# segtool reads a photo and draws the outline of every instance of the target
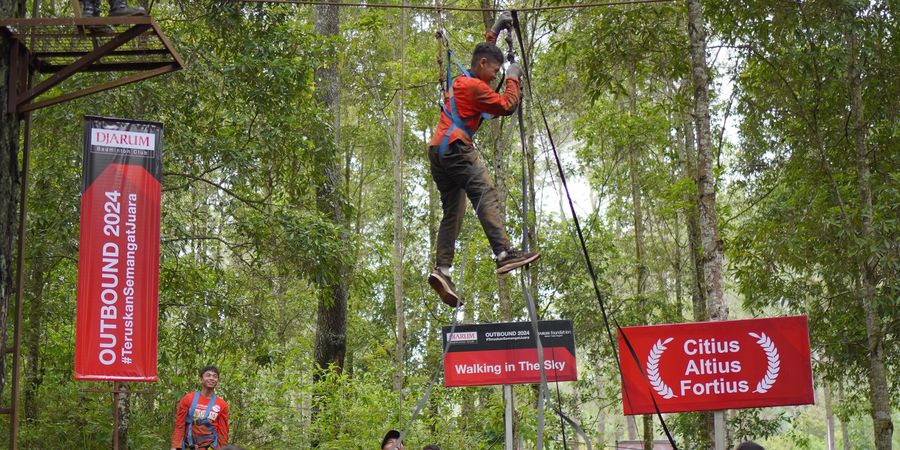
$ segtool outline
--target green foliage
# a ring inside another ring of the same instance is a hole
[[[248,448],[308,448],[313,440],[323,449],[373,448],[388,428],[407,429],[409,449],[436,442],[443,448],[498,449],[503,438],[502,394],[499,388],[445,389],[439,374],[430,400],[415,423],[408,419],[441,364],[440,328],[453,320],[424,282],[433,259],[431,232],[441,217],[424,150],[438,120],[437,16],[431,11],[409,11],[405,61],[399,59],[400,10],[341,7],[341,35],[333,40],[316,36],[311,6],[174,1],[156,2],[153,14],[188,64],[183,71],[35,112],[26,265],[26,352],[37,351],[37,365],[26,359],[24,371],[34,412],[23,418],[21,448],[108,448],[112,436],[109,395],[82,391],[109,385],[73,381],[82,114],[154,119],[165,123],[159,330],[159,383],[130,386],[147,392],[131,396],[129,448],[167,448],[177,400],[197,385],[196,368],[213,362],[223,370],[219,393],[230,403],[233,442]],[[716,167],[720,220],[728,266],[726,281],[734,317],[807,314],[817,385],[837,393],[833,410],[857,449],[870,443],[867,342],[858,293],[858,260],[866,255],[875,262],[877,296],[894,405],[900,352],[898,228],[900,184],[896,26],[897,5],[892,2],[781,3],[709,1],[710,53],[718,83],[713,122],[723,136]],[[692,133],[688,44],[684,4],[672,3],[522,14],[535,82],[526,86],[547,113],[577,204],[589,251],[610,316],[624,326],[692,321],[692,272],[686,220],[697,192],[684,139]],[[534,168],[536,245],[545,256],[532,268],[541,316],[574,320],[581,381],[560,386],[559,405],[585,428],[597,448],[626,437],[616,363],[573,227],[557,209],[559,185],[535,103],[525,102],[529,146],[525,164]],[[397,95],[405,100],[404,185],[406,344],[402,392],[392,391],[396,335],[392,277],[391,152]],[[824,448],[824,409],[818,406],[739,411],[729,414],[730,440],[764,439],[768,448]],[[466,301],[465,319],[484,323],[499,318],[497,282],[486,240],[475,216],[466,216],[452,276]],[[873,202],[873,239],[863,242],[856,231],[861,222],[855,149],[849,125],[846,32],[851,25],[859,32]],[[346,365],[342,374],[330,371],[313,384],[316,310],[323,288],[340,276],[335,266],[350,267]],[[514,121],[502,119],[509,233],[517,243],[523,226],[519,143]],[[321,143],[335,125],[317,105],[315,71],[337,50],[341,82],[340,139],[337,145]],[[446,11],[443,17],[452,48],[463,62],[481,34],[481,15]],[[340,161],[340,207],[348,219],[340,226],[316,207],[325,161]],[[666,419],[684,448],[707,448],[705,414],[669,414]],[[537,437],[534,388],[515,387],[519,431],[528,449]],[[632,176],[636,174],[643,213],[646,290],[638,296]],[[527,319],[517,274],[509,277],[514,321]],[[80,73],[68,86],[81,89],[112,75]],[[561,438],[559,419],[547,413],[547,440]],[[489,166],[495,164],[484,135],[477,139]],[[728,88],[735,97],[718,99]]]

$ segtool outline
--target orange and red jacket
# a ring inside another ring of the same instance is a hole
[[[459,116],[473,133],[477,131],[482,121],[481,113],[486,113],[494,115],[510,115],[515,111],[520,99],[519,77],[506,77],[506,86],[502,94],[498,94],[486,83],[478,78],[463,76],[456,77],[452,84],[452,88]],[[452,119],[442,112],[435,133],[430,142],[430,146],[439,146],[445,135],[452,125]],[[452,131],[449,139],[449,143],[459,140],[467,144],[472,144],[472,139],[461,129],[457,128]],[[486,42],[496,43],[496,35],[489,30],[485,34]],[[445,110],[450,111],[449,97],[445,103]]]
[[[217,448],[223,447],[228,444],[229,430],[229,411],[227,403],[218,396],[207,419],[214,425],[218,437]],[[177,408],[175,425],[171,441],[171,448],[181,448],[186,434],[186,420],[195,392],[188,392],[180,401]],[[207,410],[210,398],[200,395],[194,412],[195,420],[192,426],[192,433],[195,444],[208,444],[214,439],[207,428],[195,422]]]

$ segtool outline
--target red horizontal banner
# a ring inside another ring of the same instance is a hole
[[[450,387],[467,386],[540,383],[541,377],[537,349],[519,349],[455,352],[447,353],[444,364],[445,370],[445,386]],[[543,351],[545,372],[548,382],[577,380],[577,369],[574,356],[565,347],[545,347]]]
[[[84,189],[82,194],[76,327],[75,378],[81,380],[134,381],[157,381],[157,365],[158,294],[161,186],[159,180],[162,129],[160,124],[88,117],[85,121],[85,150]]]
[[[504,323],[467,324],[443,328],[442,334],[447,353],[444,359],[445,387],[492,385],[541,383],[540,364],[537,351],[537,343],[531,322],[508,322]],[[537,322],[543,353],[545,373],[548,381],[577,381],[577,373],[573,324],[566,320],[550,320]]]
[[[651,395],[655,398],[661,413],[809,404],[814,403],[807,316],[777,318],[693,323],[670,325],[626,327],[619,332],[619,349],[621,361],[624,411],[626,415],[655,413]],[[637,356],[637,363],[623,340],[623,331]]]

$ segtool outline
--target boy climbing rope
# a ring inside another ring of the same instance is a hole
[[[487,84],[495,79],[504,61],[503,52],[495,45],[498,34],[512,25],[512,16],[508,11],[500,14],[491,29],[485,33],[486,42],[478,44],[473,52],[470,69],[454,80],[428,151],[432,176],[440,193],[443,215],[437,237],[436,265],[428,278],[428,282],[446,304],[455,307],[461,302],[449,275],[455,251],[455,245],[466,210],[465,195],[471,201],[494,253],[498,274],[504,274],[537,260],[541,254],[512,249],[501,217],[498,198],[485,166],[475,150],[472,139],[484,118],[489,119],[496,115],[510,115],[515,112],[520,100],[519,78],[522,72],[517,64],[510,64],[506,72],[506,86],[501,96]]]

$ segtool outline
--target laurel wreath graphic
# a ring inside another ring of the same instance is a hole
[[[647,362],[647,375],[651,385],[656,392],[665,399],[668,399],[676,397],[672,389],[664,383],[659,373],[659,361],[663,353],[667,349],[666,345],[674,339],[670,337],[664,341],[661,339],[656,342],[650,351]]]
[[[764,333],[757,334],[750,332],[748,334],[757,340],[757,344],[759,344],[765,353],[768,361],[765,375],[758,383],[754,392],[759,393],[766,393],[773,386],[776,381],[780,371],[780,357],[777,349],[771,339]]]

